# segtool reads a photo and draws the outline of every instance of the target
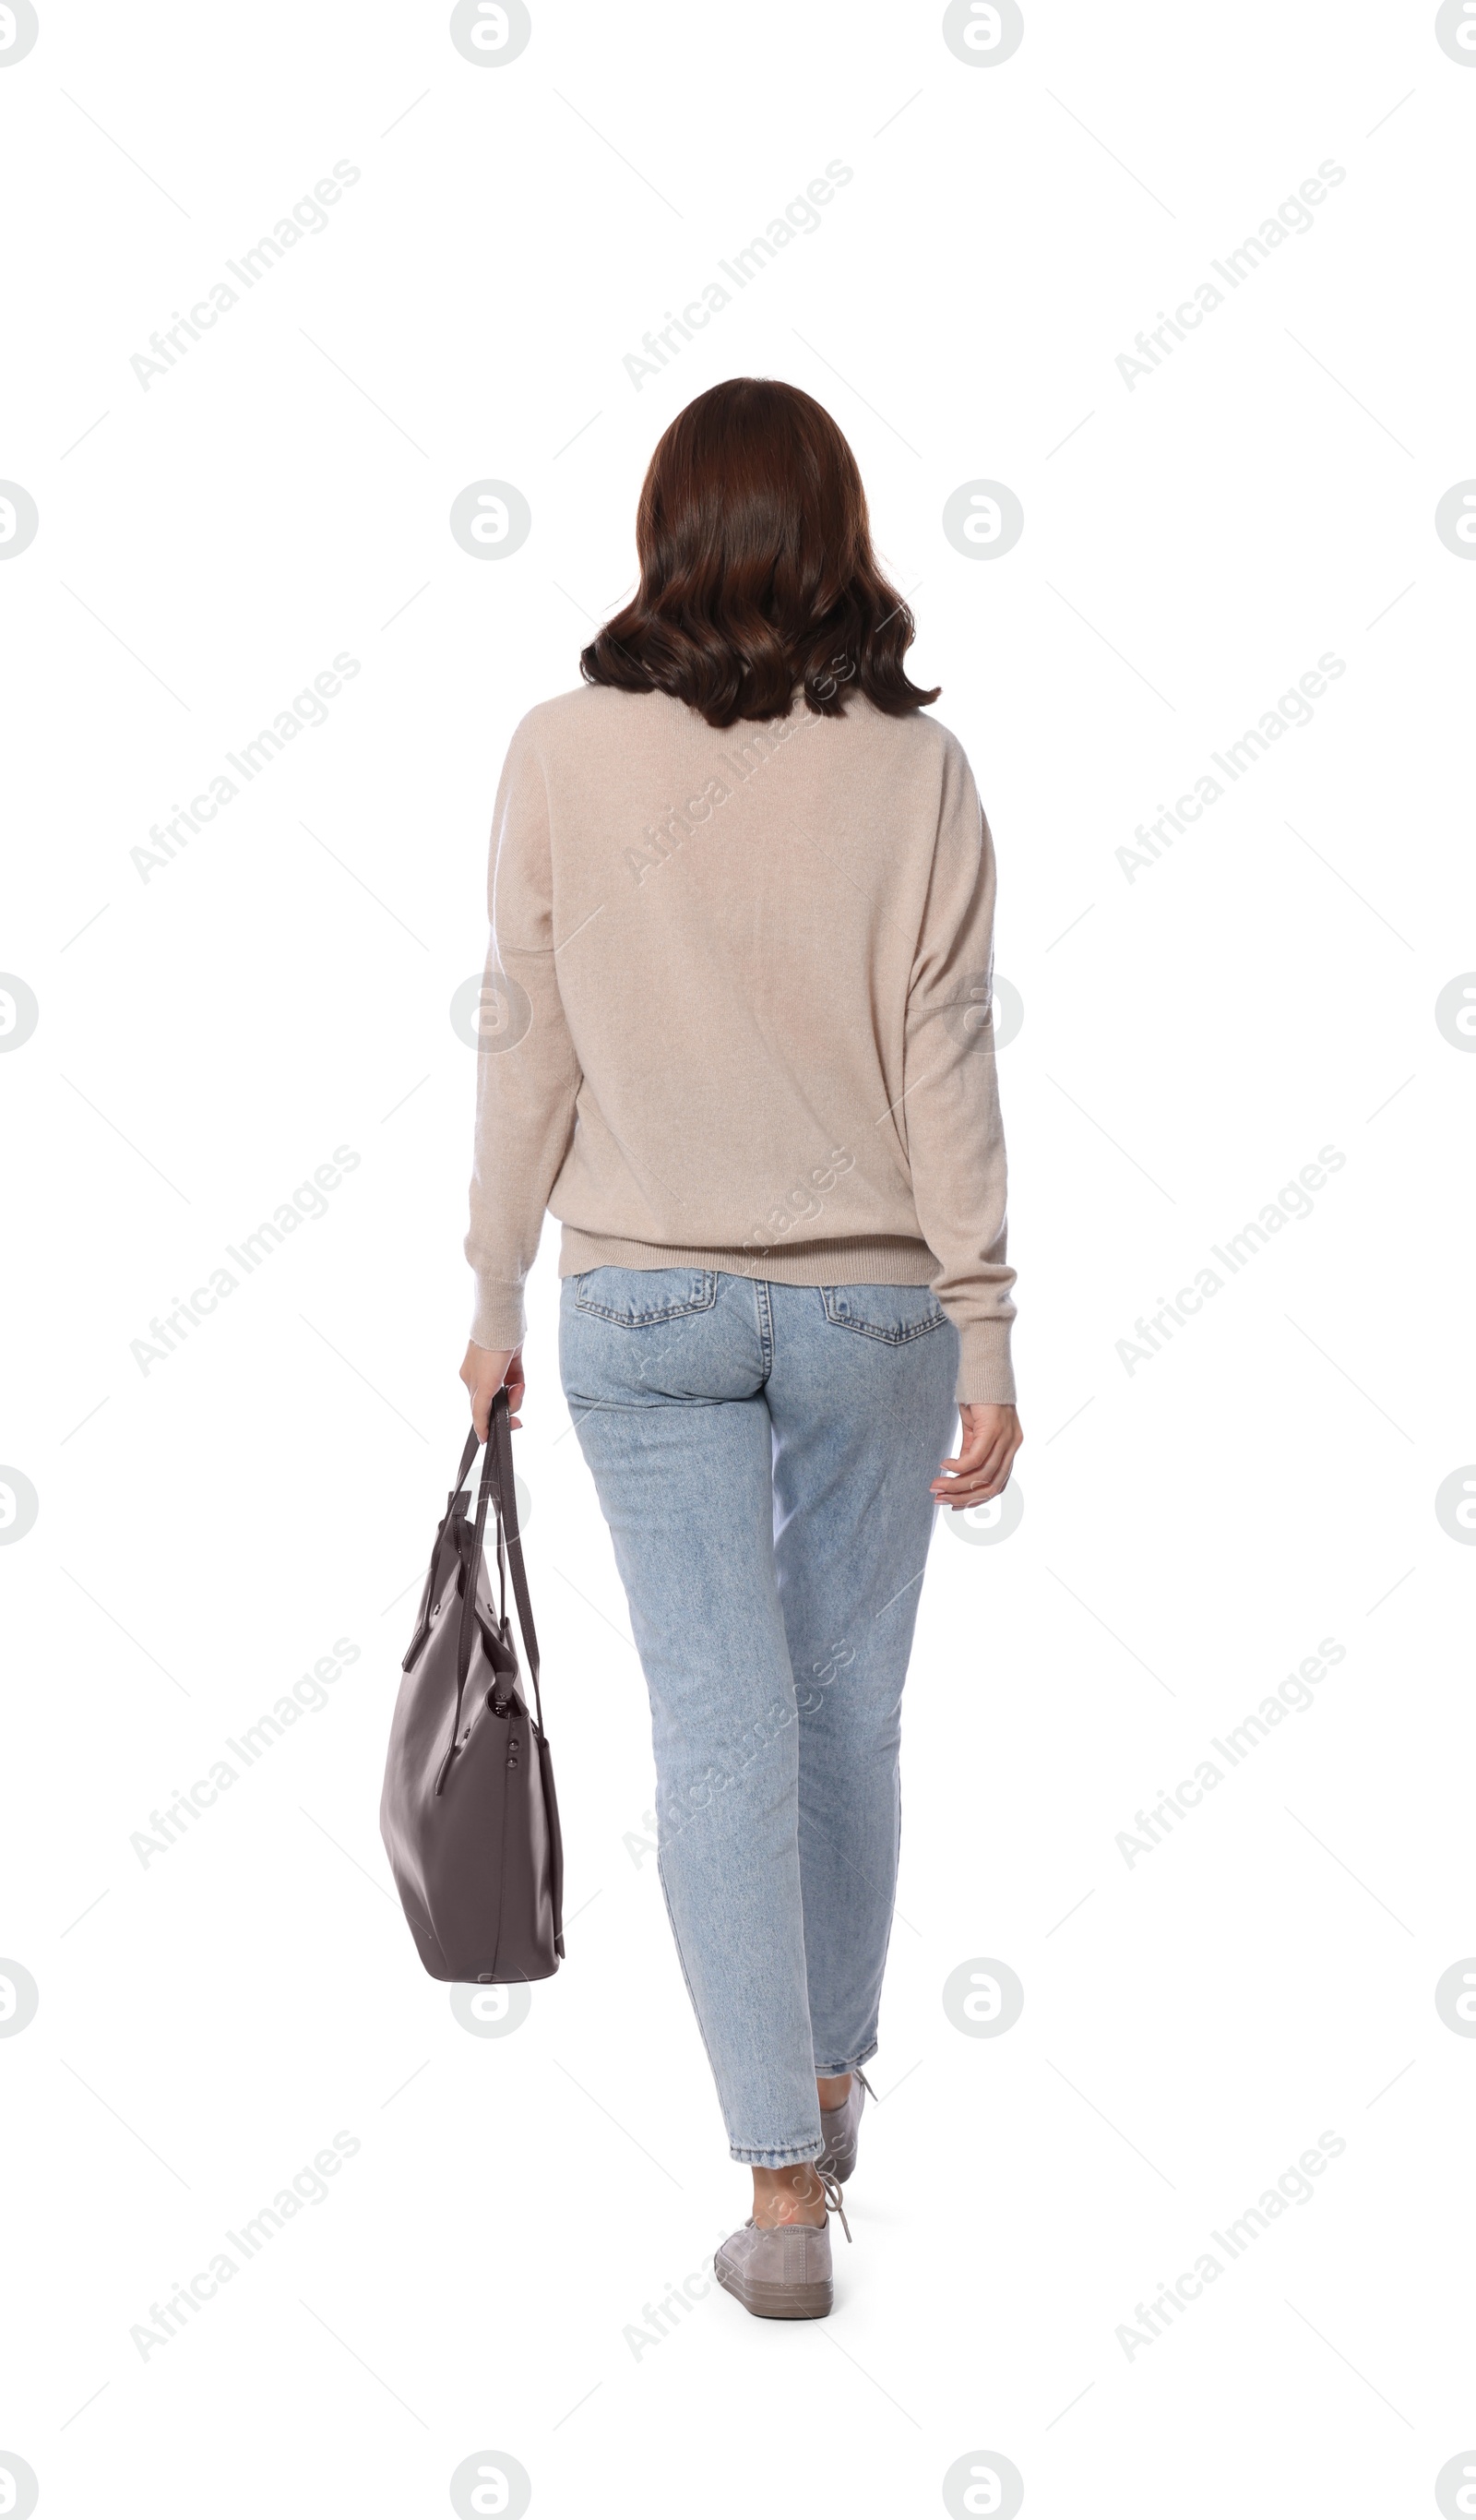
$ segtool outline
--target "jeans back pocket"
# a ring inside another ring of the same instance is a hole
[[[668,1268],[646,1271],[605,1265],[584,1273],[575,1280],[574,1304],[577,1311],[625,1328],[644,1328],[713,1309],[717,1298],[718,1272],[688,1268]]]
[[[827,1321],[834,1327],[897,1346],[943,1328],[947,1319],[928,1285],[864,1284],[823,1286],[820,1290]]]

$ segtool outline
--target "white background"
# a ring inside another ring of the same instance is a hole
[[[1469,867],[1470,567],[1435,535],[1437,499],[1475,471],[1467,304],[1476,74],[1440,48],[1426,5],[1032,6],[1012,59],[973,68],[944,45],[937,8],[541,5],[517,61],[473,67],[437,8],[71,4],[0,77],[10,370],[0,470],[37,502],[36,539],[0,570],[11,840],[3,953],[40,1017],[1,1066],[11,1215],[2,1458],[35,1487],[35,1527],[0,1554],[7,1622],[4,1952],[36,1981],[37,2016],[0,2046],[11,2151],[0,2446],[33,2468],[52,2513],[440,2513],[461,2461],[496,2449],[527,2471],[535,2513],[942,2511],[944,2472],[979,2449],[1015,2463],[1032,2512],[1435,2512],[1435,2474],[1471,2444],[1472,2045],[1437,2016],[1435,1981],[1476,1947],[1470,1866],[1469,1552],[1435,1518],[1436,1488],[1476,1455],[1467,1350],[1471,1059],[1436,1027],[1436,994],[1476,962]],[[646,1701],[610,1553],[557,1383],[555,1235],[535,1272],[520,1464],[568,1855],[568,1962],[509,2036],[470,2036],[416,1962],[377,1837],[381,1753],[419,1580],[462,1439],[472,1055],[448,1009],[483,958],[486,825],[506,738],[632,584],[634,500],[655,436],[692,394],[740,372],[790,378],[832,409],[862,462],[879,549],[920,622],[911,665],[974,762],[1002,864],[998,960],[1026,1012],[1000,1064],[1011,1158],[1025,1517],[1004,1544],[937,1532],[908,1693],[901,1911],[835,2316],[814,2328],[759,2323],[711,2291],[650,2343],[629,2335],[744,2214],[642,1827],[652,1794]],[[637,391],[623,358],[836,158],[854,170],[820,222]],[[147,881],[130,853],[341,652],[361,663],[328,714]],[[1130,881],[1115,853],[1328,651],[1347,671],[1171,852]],[[342,158],[361,172],[314,234],[145,390],[129,362]],[[1153,1853],[1128,1866],[1116,1838],[1327,1637],[1346,1658]],[[1330,158],[1346,179],[1193,336],[1129,390],[1116,359]],[[1172,1342],[1129,1373],[1116,1345],[1327,1145],[1344,1166]],[[1327,2130],[1347,2148],[1170,2329],[1129,2358],[1115,2332]],[[247,2267],[146,2360],[129,2334],[342,2129],[361,2149]],[[342,1145],[359,1167],[176,1351],[142,1372],[131,1345]],[[360,1658],[170,1849],[143,1864],[130,1839],[341,1638]],[[489,475],[524,492],[532,534],[493,565],[452,541],[451,500]],[[1005,2037],[961,2036],[942,2008],[949,1973],[983,1956],[1019,1974],[1025,2010]],[[945,498],[983,476],[1024,503],[1017,548],[981,565],[943,537]]]

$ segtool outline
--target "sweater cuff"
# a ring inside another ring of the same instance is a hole
[[[516,1351],[521,1345],[526,1332],[520,1286],[503,1281],[477,1276],[476,1298],[470,1337],[472,1344],[496,1351]]]
[[[1016,1393],[1010,1359],[1010,1322],[997,1319],[961,1326],[959,1377],[955,1396],[957,1404],[987,1404],[1015,1405]]]

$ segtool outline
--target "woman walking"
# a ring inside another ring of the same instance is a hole
[[[827,2217],[854,2166],[895,1895],[900,1705],[935,1507],[962,1509],[1002,1492],[1021,1438],[1010,1370],[1005,1168],[990,1013],[994,855],[965,755],[902,666],[915,623],[875,564],[859,471],[840,429],[812,398],[779,382],[738,379],[698,396],[661,437],[639,502],[640,591],[581,655],[584,686],[530,710],[514,732],[499,788],[492,844],[490,988],[507,1021],[481,1058],[469,1253],[479,1290],[464,1377],[480,1433],[500,1385],[521,1405],[522,1291],[548,1209],[562,1222],[560,1365],[566,1398],[610,1533],[651,1700],[660,1880],[736,2159],[753,2170],[753,2218],[717,2252],[719,2280],[756,2316],[820,2317],[832,2301]]]

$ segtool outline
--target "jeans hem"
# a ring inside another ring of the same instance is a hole
[[[877,2052],[879,2042],[873,2038],[871,2043],[855,2055],[842,2062],[833,2064],[822,2064],[817,2057],[815,2071],[818,2077],[828,2079],[856,2070],[872,2060]]]
[[[825,2147],[824,2137],[819,2136],[803,2147],[744,2147],[734,2144],[730,2147],[732,2160],[753,2167],[776,2169],[809,2163],[818,2159]]]

